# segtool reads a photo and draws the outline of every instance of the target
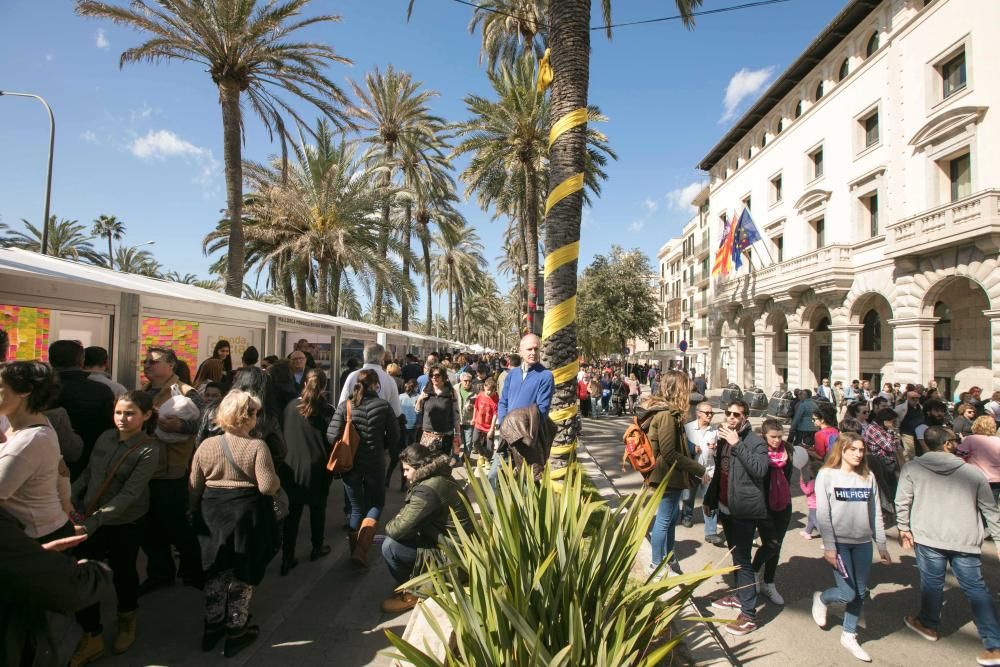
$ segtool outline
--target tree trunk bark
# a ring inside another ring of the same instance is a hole
[[[562,0],[550,4],[550,32],[551,62],[554,74],[551,102],[553,123],[578,108],[586,108],[589,81],[590,31],[589,25],[591,0]],[[584,171],[586,143],[585,126],[581,125],[563,133],[552,146],[549,155],[549,193],[568,178]],[[582,211],[582,192],[578,191],[564,199],[550,210],[545,222],[545,253],[549,254],[568,244],[579,241]],[[555,371],[573,362],[577,356],[577,336],[575,321],[543,340],[543,359],[547,367]],[[577,294],[577,261],[570,261],[559,268],[545,280],[545,307],[550,310]],[[574,375],[557,384],[551,407],[552,413],[577,404]],[[553,446],[571,445],[577,441],[580,431],[580,415],[576,414],[570,418],[557,421],[557,433]],[[572,452],[565,457],[553,457],[551,461],[554,467],[566,466],[573,458]]]
[[[377,276],[373,304],[373,312],[375,323],[381,326],[385,323],[383,308],[385,293],[388,289],[382,276]],[[390,204],[387,196],[382,208],[382,224],[379,234],[379,254],[383,257],[387,257],[389,232]],[[394,155],[394,146],[393,142],[386,142],[386,152],[390,165]],[[384,179],[384,185],[387,191],[392,182],[392,170],[391,166]]]
[[[433,297],[432,290],[432,282],[429,229],[427,223],[417,223],[422,225],[422,230],[420,234],[422,249],[424,268],[424,279],[426,291],[426,312],[425,335],[432,335],[433,314],[432,301]]]
[[[525,207],[524,244],[527,262],[527,300],[528,332],[538,334],[542,333],[535,326],[535,312],[537,308],[537,292],[539,261],[538,254],[538,240],[537,197],[534,168],[529,162],[525,167]]]
[[[408,203],[405,209],[405,217],[403,225],[402,234],[403,247],[404,252],[402,260],[402,274],[403,288],[407,287],[410,281],[410,268],[409,255],[411,236],[411,227],[412,205]],[[400,297],[400,328],[404,331],[409,331],[410,301],[406,298],[401,290]]]
[[[292,262],[290,253],[286,253],[282,256],[280,265],[279,278],[285,305],[292,308],[295,308],[294,289],[292,279]]]
[[[339,316],[339,305],[340,289],[343,272],[343,267],[338,263],[332,263],[330,267],[331,277],[330,281],[331,285],[330,289],[331,293],[331,307],[330,312],[335,316]]]
[[[453,312],[453,288],[452,269],[449,264],[448,269],[447,283],[448,299],[448,325],[449,339],[454,341]]]
[[[112,241],[112,235],[109,231],[108,236],[109,263],[109,269],[114,270],[113,262]]]
[[[303,260],[300,259],[295,262],[295,276],[296,280],[295,291],[295,308],[302,311],[307,311],[307,290],[308,272]]]
[[[329,314],[330,292],[329,278],[330,276],[329,264],[320,259],[318,269],[317,311],[324,314]]]
[[[223,147],[227,196],[227,210],[230,223],[230,233],[228,247],[226,285],[225,291],[228,295],[240,298],[242,294],[245,252],[245,240],[242,223],[242,173],[240,88],[238,82],[223,80],[219,84],[224,136],[224,143]]]

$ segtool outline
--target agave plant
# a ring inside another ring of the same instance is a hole
[[[572,467],[563,480],[553,480],[547,468],[538,484],[524,465],[518,474],[501,473],[497,492],[489,483],[470,474],[470,494],[482,517],[467,531],[460,529],[441,545],[442,558],[426,572],[406,583],[405,588],[429,591],[452,625],[453,637],[448,637],[438,624],[429,621],[448,651],[444,658],[432,656],[389,631],[385,632],[397,651],[390,656],[421,666],[488,665],[608,667],[657,665],[684,637],[683,629],[664,640],[667,631],[698,584],[733,569],[709,569],[659,580],[659,571],[640,581],[630,578],[631,569],[662,496],[663,488],[628,497],[614,510],[595,494],[585,492],[585,475]]]

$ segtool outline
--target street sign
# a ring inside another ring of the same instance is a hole
[[[688,344],[686,340],[686,339],[680,341],[678,348],[681,352],[685,352],[688,348]]]

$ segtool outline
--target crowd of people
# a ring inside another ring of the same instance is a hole
[[[342,481],[350,563],[362,573],[369,567],[369,552],[377,540],[392,576],[401,584],[410,578],[421,551],[436,548],[439,538],[469,519],[453,469],[473,459],[496,474],[500,461],[517,454],[498,436],[506,415],[516,415],[529,405],[546,416],[554,387],[551,373],[541,366],[539,338],[527,335],[517,355],[430,355],[422,363],[412,355],[394,360],[380,344],[370,344],[334,385],[317,365],[307,340],[298,342],[288,358],[264,357],[251,347],[234,363],[230,344],[222,339],[194,373],[167,347],[145,349],[140,388],[130,391],[108,377],[108,351],[64,339],[50,344],[48,361],[0,361],[0,529],[4,536],[0,592],[4,664],[58,664],[58,639],[46,632],[45,612],[74,612],[82,634],[69,664],[75,667],[95,661],[106,651],[100,604],[102,586],[113,586],[117,601],[117,628],[109,650],[125,654],[136,640],[139,599],[179,580],[204,592],[203,651],[214,651],[221,641],[225,657],[235,656],[256,640],[260,629],[249,620],[254,589],[263,583],[270,562],[281,554],[279,572],[283,577],[299,564],[298,533],[306,508],[309,512],[309,560],[315,561],[332,553],[325,533],[327,505],[334,476]],[[404,506],[375,539],[396,466],[401,468],[400,490],[407,490]],[[340,441],[356,444],[349,468],[331,472],[331,450]],[[392,614],[414,607],[417,598],[401,589],[381,605]]]
[[[1000,545],[1000,514],[996,505],[1000,487],[1000,391],[984,402],[977,386],[962,394],[955,404],[944,404],[933,382],[924,387],[886,384],[880,394],[872,394],[866,382],[853,382],[845,392],[839,382],[796,392],[787,439],[782,421],[767,416],[756,430],[751,426],[749,405],[739,398],[723,402],[724,420],[714,427],[715,409],[685,371],[667,370],[659,379],[659,388],[640,404],[638,416],[656,453],[656,465],[645,481],[665,488],[650,534],[653,577],[667,568],[681,574],[679,563],[673,556],[676,524],[692,525],[695,502],[701,498],[706,542],[729,548],[736,571],[734,592],[712,601],[711,607],[738,615],[723,628],[738,637],[756,631],[758,602],[785,603],[777,588],[781,548],[792,518],[791,487],[795,469],[809,514],[802,538],[822,540],[823,558],[830,566],[833,586],[813,595],[811,615],[820,628],[828,625],[827,609],[832,603],[845,605],[840,643],[855,659],[872,661],[858,640],[858,622],[868,591],[868,579],[876,550],[879,563],[890,564],[885,531],[895,525],[902,548],[915,550],[921,596],[919,611],[902,619],[906,627],[930,642],[939,639],[945,570],[949,564],[969,600],[984,650],[976,659],[980,665],[1000,665],[1000,624],[981,570],[982,543],[988,537]]]

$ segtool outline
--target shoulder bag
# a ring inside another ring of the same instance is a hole
[[[346,418],[343,430],[339,438],[333,444],[326,467],[331,472],[339,474],[349,472],[353,467],[353,462],[360,444],[360,436],[352,422],[352,403],[350,399],[345,402]]]

